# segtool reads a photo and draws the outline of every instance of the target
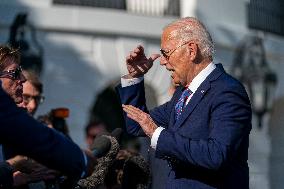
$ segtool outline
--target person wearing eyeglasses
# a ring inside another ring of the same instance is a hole
[[[39,105],[44,102],[45,97],[42,95],[43,91],[43,86],[39,79],[37,75],[34,71],[28,70],[23,70],[23,74],[25,77],[26,78],[26,82],[23,83],[23,101],[20,105],[21,107],[26,108],[29,114],[33,116],[38,108]]]
[[[23,100],[23,95],[22,97],[23,89],[23,84],[26,80],[26,79],[22,73],[22,69],[18,63],[15,63],[19,61],[16,56],[12,58],[8,58],[8,60],[0,63],[0,79],[2,83],[2,87],[5,92],[11,97],[12,97],[15,103],[18,104],[22,102]],[[3,53],[3,57],[5,57],[4,52]]]
[[[3,152],[8,162],[13,166],[15,171],[17,171],[17,178],[18,184],[17,189],[25,189],[29,188],[31,189],[35,188],[39,189],[41,188],[45,188],[45,183],[42,181],[54,179],[58,174],[58,172],[51,170],[31,159],[24,156],[18,155],[10,148],[7,148],[7,146],[3,146]],[[33,117],[39,105],[43,102],[44,98],[42,94],[43,92],[43,86],[35,72],[31,70],[21,70],[26,80],[23,84],[23,101],[18,106],[26,109],[28,113]]]
[[[120,96],[125,117],[127,131],[132,134],[145,136],[151,138],[151,146],[155,151],[156,158],[167,160],[171,169],[163,188],[169,189],[189,189],[193,188],[212,189],[249,189],[248,147],[251,124],[251,105],[244,86],[238,81],[225,72],[222,64],[215,64],[213,60],[214,46],[212,38],[206,28],[197,18],[187,17],[175,21],[164,28],[161,38],[161,54],[152,54],[149,58],[145,55],[143,46],[138,46],[126,57],[126,64],[129,73],[121,78],[121,85],[117,88]],[[170,101],[149,111],[145,105],[144,76],[152,66],[154,61],[160,57],[160,64],[170,71],[173,82],[177,87]]]
[[[72,181],[71,185],[76,183],[76,181],[91,174],[97,162],[96,158],[92,155],[90,151],[82,150],[73,142],[57,132],[45,126],[37,121],[25,111],[16,105],[19,104],[23,101],[23,84],[26,80],[19,64],[19,51],[7,46],[0,45],[0,143],[14,150],[18,154],[25,155],[50,168],[58,170],[69,177]],[[11,183],[4,182],[13,180],[13,176],[7,166],[11,166],[8,161],[6,164],[1,163],[0,169],[0,184],[1,188],[10,188]],[[16,181],[14,176],[14,182]]]

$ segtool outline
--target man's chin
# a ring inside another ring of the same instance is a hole
[[[16,104],[20,107],[22,107],[21,104],[23,102],[23,98],[21,97],[15,97],[14,100]]]
[[[174,86],[177,87],[181,86],[181,84],[179,83],[174,83]]]
[[[172,83],[175,87],[178,87],[182,84],[178,81],[173,80]]]

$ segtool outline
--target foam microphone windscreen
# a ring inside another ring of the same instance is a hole
[[[88,189],[92,189],[97,187],[104,183],[105,177],[108,172],[108,171],[116,157],[117,154],[119,150],[119,145],[117,141],[114,137],[103,135],[102,136],[106,137],[110,140],[111,144],[110,150],[109,150],[107,154],[102,157],[98,159],[98,163],[95,167],[94,171],[93,171],[92,175],[84,179],[79,180],[78,185],[81,188]]]
[[[111,141],[106,135],[103,135],[96,137],[92,145],[91,144],[91,149],[93,153],[94,156],[98,158],[100,158],[105,155],[107,154],[111,147]]]
[[[111,136],[115,137],[118,142],[120,142],[121,137],[122,133],[123,132],[121,128],[117,128],[115,129],[111,132]]]

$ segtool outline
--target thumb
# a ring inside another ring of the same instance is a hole
[[[158,58],[162,55],[159,54],[152,54],[149,58],[148,60],[152,63]]]

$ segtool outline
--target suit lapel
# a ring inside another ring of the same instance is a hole
[[[188,116],[192,113],[196,106],[200,101],[206,93],[210,88],[210,83],[208,82],[204,83],[203,83],[194,94],[180,116],[180,117],[176,122],[174,128],[177,129],[181,126],[182,126],[182,124]]]
[[[217,79],[224,71],[223,66],[220,64],[216,64],[216,68],[205,80],[198,88],[193,95],[189,102],[186,106],[184,110],[180,116],[180,119],[176,121],[175,125],[174,126],[174,130],[176,130],[180,127],[181,127],[184,122],[186,119],[193,111],[197,105],[202,99],[206,93],[210,90],[211,86],[211,82]]]

